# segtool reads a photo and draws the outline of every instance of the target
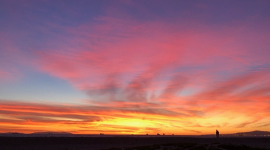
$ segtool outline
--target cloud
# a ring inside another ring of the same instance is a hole
[[[26,58],[24,52],[20,50],[19,46],[13,41],[14,37],[14,36],[10,34],[6,31],[0,31],[1,36],[0,37],[0,82],[5,82],[19,79],[21,78],[22,74],[19,69],[19,66],[22,66],[26,64],[29,65],[29,60],[31,60],[30,58]]]
[[[142,122],[141,126],[148,126],[152,128],[137,132],[149,131],[153,132],[165,130],[177,123],[183,126],[194,127],[194,129],[181,128],[180,132],[196,132],[201,130],[205,132],[214,127],[224,127],[228,132],[236,127],[253,127],[264,118],[269,121],[269,43],[269,30],[269,23],[263,22],[254,24],[255,20],[248,21],[238,20],[223,25],[184,18],[178,20],[157,18],[144,20],[132,19],[123,7],[120,11],[121,4],[114,4],[118,7],[108,6],[104,16],[91,17],[87,20],[67,21],[60,15],[52,15],[52,21],[40,18],[35,25],[33,21],[36,13],[25,12],[27,18],[23,21],[13,14],[9,17],[15,20],[14,25],[21,21],[20,27],[16,26],[16,32],[21,34],[1,33],[1,46],[0,75],[1,82],[14,75],[20,74],[19,69],[25,67],[33,69],[67,81],[78,90],[87,94],[89,98],[78,102],[86,105],[48,105],[44,104],[0,101],[2,122],[11,129],[23,129],[28,132],[35,124],[39,126],[37,130],[43,130],[42,123],[49,125],[56,124],[52,127],[56,130],[62,129],[58,125],[64,125],[63,130],[92,132],[95,130],[85,128],[95,126],[97,132],[105,131],[114,132],[116,128],[120,132],[122,127],[125,133],[135,131],[139,128],[129,125],[123,126],[126,122],[120,119],[135,119],[134,124]],[[155,12],[150,13],[142,4],[124,2],[130,8],[136,8],[145,12],[153,18]],[[73,12],[61,5],[61,10],[68,13],[70,18],[77,19],[76,8]],[[195,4],[195,8],[204,9],[207,5]],[[180,8],[176,7],[168,14],[180,14],[174,12]],[[48,12],[48,11],[35,7],[35,11]],[[16,6],[21,12],[25,7]],[[32,4],[26,4],[26,8],[31,8]],[[20,44],[26,41],[32,41],[25,44]],[[230,119],[236,122],[231,124]],[[59,18],[60,22],[54,22]],[[73,126],[68,129],[69,124]],[[66,22],[76,22],[70,24]],[[25,128],[19,126],[23,124]],[[159,6],[164,10],[163,6]]]
[[[256,120],[246,121],[248,122],[243,122],[237,125],[236,128],[243,128],[249,125],[251,125],[261,120],[262,119],[254,119]]]
[[[197,133],[201,133],[201,131],[192,130],[188,129],[184,129],[184,130]]]
[[[162,121],[166,120],[166,116],[181,116],[181,114],[160,108],[157,109],[153,108],[148,108],[140,107],[136,108],[131,105],[123,107],[119,103],[117,107],[108,106],[108,107],[101,106],[85,105],[65,105],[61,104],[57,105],[51,105],[39,103],[31,103],[1,100],[0,103],[1,109],[0,114],[0,118],[2,123],[0,128],[2,132],[7,125],[11,130],[13,126],[15,128],[22,126],[29,128],[24,132],[30,132],[31,128],[29,127],[35,126],[32,132],[41,131],[61,131],[72,132],[76,133],[85,128],[90,128],[94,126],[97,130],[101,130],[105,131],[109,134],[112,129],[117,128],[117,131],[125,133],[131,133],[155,132],[160,129],[154,126],[150,126],[146,130],[144,126],[146,124],[153,124],[157,121]],[[134,116],[139,116],[143,118],[142,119]],[[63,128],[59,128],[60,124]],[[142,128],[139,132],[138,128]],[[43,129],[44,125],[47,127]],[[49,129],[50,125],[52,127]]]
[[[0,79],[2,80],[6,79],[10,77],[10,73],[5,71],[0,70]]]
[[[237,30],[241,25],[235,28],[225,27],[220,30],[212,30],[205,26],[192,26],[188,27],[184,24],[179,27],[169,23],[149,22],[144,23],[107,17],[101,17],[96,24],[84,25],[72,28],[65,28],[67,34],[72,35],[72,39],[62,39],[62,43],[71,43],[64,45],[60,43],[60,47],[46,51],[40,51],[36,52],[38,60],[37,67],[41,70],[54,76],[67,80],[80,90],[86,92],[89,96],[89,100],[84,101],[100,106],[92,110],[110,111],[113,107],[115,111],[159,115],[163,115],[171,117],[176,116],[180,118],[198,118],[197,124],[202,124],[197,128],[209,128],[223,125],[228,123],[227,119],[234,115],[252,119],[262,114],[265,118],[269,112],[265,112],[267,104],[268,90],[267,86],[269,73],[267,67],[260,67],[258,61],[244,56],[251,55],[254,50],[247,47],[244,43],[248,42],[258,46],[259,42],[243,37],[248,32],[253,33],[247,28]],[[220,122],[209,125],[198,121],[208,117],[213,118],[217,117],[224,118]],[[237,124],[246,124],[240,120]]]

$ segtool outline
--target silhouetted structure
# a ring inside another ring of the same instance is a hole
[[[219,138],[219,132],[220,131],[216,130],[216,138]]]

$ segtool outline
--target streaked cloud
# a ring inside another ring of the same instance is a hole
[[[154,3],[146,1],[109,2],[105,4],[97,2],[73,2],[69,3],[62,1],[54,3],[49,1],[43,2],[28,2],[22,5],[14,4],[7,2],[3,3],[5,15],[5,23],[0,31],[0,83],[4,83],[0,88],[5,89],[9,83],[11,88],[13,82],[19,84],[31,74],[35,78],[40,78],[38,86],[42,87],[46,81],[42,75],[61,81],[67,82],[73,91],[78,91],[86,95],[84,99],[77,98],[73,101],[49,103],[50,93],[46,93],[48,86],[41,89],[49,97],[41,97],[34,102],[1,98],[0,103],[0,132],[7,131],[33,132],[40,131],[64,131],[76,133],[97,133],[102,132],[122,134],[140,134],[161,132],[180,134],[198,134],[211,133],[214,128],[221,128],[224,133],[234,132],[240,130],[267,130],[269,118],[270,75],[269,48],[270,31],[268,17],[263,11],[268,11],[264,2],[257,3],[249,2],[244,6],[253,6],[252,15],[249,9],[233,3],[185,2],[170,1],[165,4],[158,1]],[[222,10],[228,7],[234,15]],[[89,9],[91,3],[98,8]],[[74,97],[73,93],[67,93],[67,96]]]

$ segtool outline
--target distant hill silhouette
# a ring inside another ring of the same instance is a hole
[[[256,131],[242,132],[227,134],[222,134],[222,131],[220,135],[222,137],[236,137],[240,136],[253,137],[259,136],[260,137],[270,136],[270,132],[268,131],[264,131],[254,130]],[[207,134],[203,135],[200,136],[204,137],[214,137],[217,135],[213,134]]]
[[[257,136],[270,135],[270,132],[266,131],[262,131],[257,130],[248,132],[244,132],[234,133],[238,135],[249,136]]]
[[[53,132],[50,131],[46,132],[36,132],[28,134],[25,133],[13,132],[0,133],[0,136],[35,136],[62,136],[60,137],[69,136],[81,136],[81,134],[73,134],[69,132]],[[269,136],[270,138],[270,131],[264,131],[254,130],[256,131],[242,132],[227,134],[222,134],[222,132],[221,130],[220,136],[223,137],[248,136],[252,137],[259,136]],[[175,135],[176,136],[183,136],[192,137],[196,136],[209,137],[214,137],[217,135],[213,134],[206,134],[202,135]],[[83,136],[93,136],[93,134],[86,134]],[[98,135],[107,135],[104,133],[102,133]],[[161,134],[158,133],[156,136],[160,136]],[[118,135],[121,136],[125,136],[123,135]],[[145,136],[149,136],[148,134]],[[174,135],[170,135],[173,136],[175,136]],[[154,136],[156,135],[151,135]],[[115,136],[117,136],[116,134]],[[170,136],[169,134],[168,136]]]
[[[35,132],[33,133],[30,134],[71,134],[73,133],[65,132]]]
[[[1,134],[23,134],[25,133],[15,132],[8,132],[4,133],[0,133]]]

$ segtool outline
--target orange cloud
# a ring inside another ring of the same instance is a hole
[[[16,111],[39,115],[46,113],[71,120],[78,118],[82,120],[88,120],[83,116],[92,114],[94,118],[87,118],[95,124],[105,123],[112,125],[114,119],[121,126],[126,122],[120,118],[126,119],[132,118],[136,120],[146,118],[152,121],[138,121],[149,123],[151,128],[172,132],[172,128],[179,133],[200,133],[208,133],[215,127],[224,128],[225,132],[233,132],[242,126],[245,130],[254,128],[259,126],[266,127],[265,120],[269,120],[268,116],[269,80],[269,72],[266,66],[260,66],[267,61],[264,57],[250,57],[255,50],[248,48],[249,44],[260,46],[260,42],[249,38],[245,35],[254,33],[248,27],[242,28],[241,24],[237,24],[235,28],[225,27],[213,31],[210,27],[185,24],[177,25],[168,23],[154,22],[143,23],[135,21],[118,19],[109,17],[99,17],[97,23],[78,26],[61,28],[73,39],[62,37],[58,46],[44,51],[34,51],[37,57],[36,66],[39,70],[68,81],[78,89],[89,95],[89,99],[84,101],[88,106],[72,106],[67,108],[42,105],[33,108],[26,106],[18,110],[10,107],[5,111],[16,112]],[[253,34],[260,39],[265,39],[264,34]],[[105,127],[98,126],[96,128],[105,131]],[[127,129],[131,134],[131,129],[128,124]],[[36,112],[27,112],[32,109]],[[178,129],[174,124],[179,124]],[[263,59],[262,64],[258,60]],[[52,109],[57,111],[47,111]],[[108,123],[105,118],[109,119]]]
[[[170,134],[205,134],[212,133],[218,126],[224,134],[241,130],[266,130],[269,126],[269,57],[269,31],[256,29],[247,23],[234,22],[226,26],[219,26],[202,24],[198,25],[196,21],[188,20],[181,22],[142,21],[116,18],[112,17],[96,17],[94,22],[75,26],[61,26],[56,24],[46,23],[49,27],[38,27],[36,30],[50,35],[55,38],[46,39],[45,44],[37,48],[30,44],[29,49],[34,53],[31,57],[26,55],[20,56],[22,50],[17,51],[9,42],[12,37],[5,41],[5,48],[10,49],[6,54],[17,64],[25,63],[44,73],[68,81],[75,87],[88,95],[87,99],[76,105],[15,102],[0,100],[0,132],[13,131],[27,132],[46,131],[63,131],[75,133],[98,133],[102,132],[110,134],[140,134],[162,132]],[[10,75],[6,68],[13,68],[9,63],[0,72],[0,78],[5,78]],[[56,28],[63,34],[58,34],[47,28]],[[6,61],[0,60],[1,65]]]

